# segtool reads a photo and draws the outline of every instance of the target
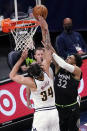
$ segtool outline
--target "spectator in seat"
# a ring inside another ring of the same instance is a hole
[[[83,38],[80,33],[76,32],[72,30],[72,19],[70,18],[65,18],[63,21],[63,26],[64,30],[58,37],[57,35],[55,47],[57,48],[55,48],[57,53],[58,53],[58,55],[65,59],[67,58],[67,56],[77,53],[81,55],[86,53],[87,51],[87,47],[85,42]]]

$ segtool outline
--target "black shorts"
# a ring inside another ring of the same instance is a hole
[[[64,108],[57,106],[57,109],[59,113],[59,117],[60,131],[79,131],[80,123],[80,114],[79,107],[78,103],[74,105],[69,107],[62,107]]]

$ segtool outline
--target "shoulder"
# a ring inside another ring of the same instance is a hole
[[[34,82],[34,80],[30,77],[26,76],[28,77],[24,77],[23,76],[22,81],[24,81],[26,85],[27,83],[27,85]]]
[[[23,83],[31,89],[34,89],[32,88],[36,89],[35,80],[33,78],[29,77],[24,77],[23,81],[25,82]]]
[[[76,79],[80,80],[82,73],[81,69],[77,66],[74,66],[75,68],[73,73]]]
[[[48,77],[53,80],[54,79],[54,75],[53,71],[51,67],[49,67],[49,69],[48,73],[46,72],[44,72],[44,76]]]
[[[73,34],[80,36],[82,35],[78,32],[74,31],[73,31]]]
[[[65,35],[65,33],[63,31],[61,34],[56,37],[56,39],[59,39],[64,37]]]

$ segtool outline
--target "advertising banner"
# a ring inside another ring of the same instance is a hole
[[[34,109],[30,109],[27,107],[26,94],[26,87],[25,85],[21,85],[15,82],[11,82],[0,86],[0,123],[2,123],[13,120],[14,119],[15,119],[28,115],[32,113],[34,113]],[[31,103],[33,104],[33,102],[31,99]]]
[[[13,120],[19,118],[26,116],[30,114],[33,114],[34,112],[34,108],[30,109],[27,107],[26,92],[26,86],[24,85],[19,84],[15,82],[9,82],[5,83],[1,85],[0,86],[0,126],[3,123],[8,123],[8,122]],[[83,62],[83,64],[81,68],[83,76],[80,83],[78,88],[78,92],[81,97],[82,98],[86,96],[87,96],[87,59],[84,59]],[[34,104],[32,100],[31,98],[31,101],[32,105]]]
[[[81,97],[83,97],[87,96],[87,59],[84,59],[83,62],[81,69],[82,71],[82,78],[80,82],[79,89],[78,87],[78,92]]]

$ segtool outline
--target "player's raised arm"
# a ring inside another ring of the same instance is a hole
[[[38,17],[41,29],[42,33],[42,41],[43,41],[48,44],[51,44],[50,36],[48,28],[48,25],[46,21],[43,17],[40,16]]]
[[[19,75],[18,72],[19,69],[22,63],[25,59],[27,56],[28,52],[27,51],[23,51],[21,57],[20,58],[14,66],[11,71],[9,75],[12,80],[21,84],[26,84],[24,85],[30,86],[28,85],[33,83],[31,81],[30,83],[27,81],[30,81],[28,80],[32,78],[27,78],[26,76],[26,79],[23,75]]]
[[[57,53],[56,52],[54,48],[53,48],[51,44],[50,35],[47,22],[46,21],[43,17],[40,16],[38,17],[41,29],[42,33],[42,43],[44,47],[52,53],[55,53],[53,52]],[[57,71],[59,68],[58,64],[55,64],[57,63],[53,60],[52,60],[54,63]]]

